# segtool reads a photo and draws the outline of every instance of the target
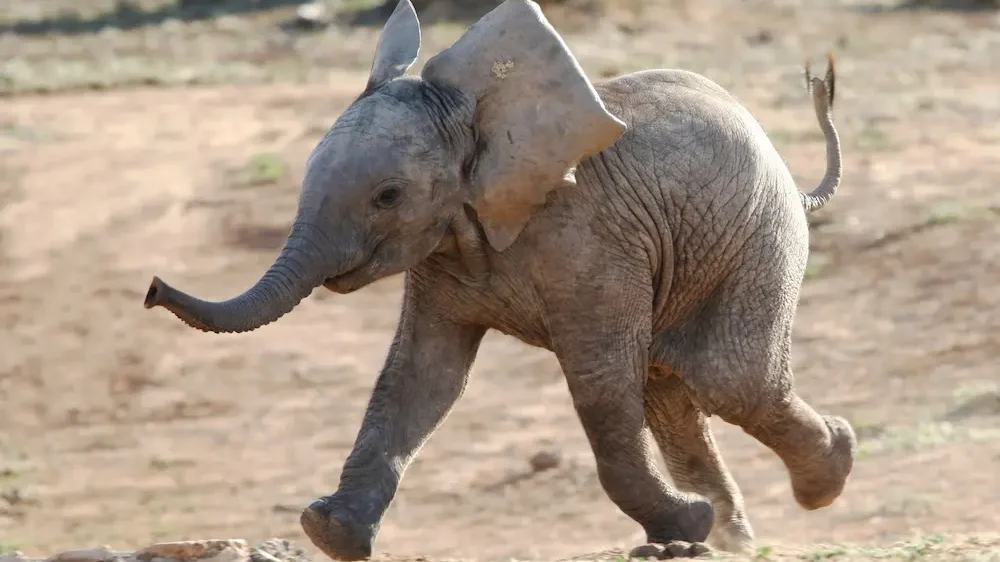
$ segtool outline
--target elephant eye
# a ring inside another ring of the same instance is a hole
[[[396,205],[401,199],[402,192],[399,186],[393,185],[389,185],[378,192],[375,196],[373,201],[376,206],[382,209],[387,209]]]

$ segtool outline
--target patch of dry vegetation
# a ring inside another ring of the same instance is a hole
[[[795,561],[817,562],[822,561],[853,562],[880,560],[894,560],[940,562],[992,562],[1000,560],[1000,537],[971,537],[932,535],[896,543],[886,546],[865,546],[848,544],[834,545],[815,545],[804,548],[772,549],[768,547],[758,548],[754,556],[744,557],[714,556],[721,560],[760,561],[772,561],[776,562]]]
[[[326,79],[330,68],[366,68],[370,63],[370,46],[388,14],[386,7],[366,0],[326,1],[334,13],[330,26],[305,28],[296,25],[296,7],[302,2],[290,0],[54,0],[46,3],[6,2],[0,8],[0,95],[133,86],[179,86],[233,83],[305,82]],[[638,0],[542,0],[543,10],[563,32],[586,29],[601,20],[632,22],[638,18],[644,4]],[[427,29],[429,44],[441,48],[455,39],[467,25],[499,3],[480,0],[415,0],[423,23],[439,29]]]
[[[712,552],[698,556],[696,560],[716,560],[734,562],[821,562],[902,561],[939,562],[995,562],[1000,560],[1000,536],[928,535],[883,546],[866,546],[850,544],[820,544],[807,547],[783,546],[760,546],[752,554],[740,555]],[[45,562],[138,562],[151,559],[164,562],[312,562],[313,558],[304,550],[291,541],[280,539],[270,539],[251,549],[244,540],[200,540],[160,543],[134,553],[115,551],[105,547],[67,552],[54,555]],[[611,550],[582,556],[558,562],[625,562],[654,559],[630,558],[624,551]],[[0,562],[42,562],[42,559],[25,557],[13,543],[0,541]],[[385,562],[434,562],[428,559],[391,556],[382,556],[373,560]],[[437,559],[441,562],[464,562],[458,559]]]
[[[698,560],[718,560],[732,562],[790,562],[794,561],[817,562],[823,561],[844,562],[882,561],[961,562],[1000,562],[1000,535],[977,536],[965,535],[938,535],[916,536],[909,540],[878,546],[850,544],[819,544],[807,546],[779,545],[771,546],[759,546],[752,554],[742,555],[713,552],[697,557]],[[625,562],[629,560],[624,551],[610,550],[604,552],[572,558],[570,562]]]

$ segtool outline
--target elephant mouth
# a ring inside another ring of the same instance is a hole
[[[334,293],[343,294],[349,294],[359,289],[360,285],[355,282],[351,282],[352,273],[342,275],[335,277],[327,278],[323,281],[322,286]]]
[[[339,294],[350,294],[370,284],[378,279],[382,273],[381,269],[382,263],[378,256],[378,251],[382,245],[377,245],[374,251],[368,254],[358,262],[354,262],[354,267],[332,277],[326,277],[321,286],[333,292]]]
[[[371,282],[367,265],[363,265],[336,276],[327,278],[323,281],[322,286],[335,293],[342,294],[350,294],[362,288]]]

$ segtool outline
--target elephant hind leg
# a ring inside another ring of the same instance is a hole
[[[764,419],[750,427],[744,427],[745,431],[777,453],[788,469],[795,499],[803,509],[813,510],[829,506],[842,492],[852,468],[857,446],[855,434],[847,421],[839,416],[821,416],[798,395],[791,393],[782,401],[774,405]]]
[[[663,455],[667,467],[678,489],[703,496],[711,502],[715,512],[714,524],[707,541],[712,547],[729,552],[747,552],[753,550],[754,534],[745,510],[742,494],[727,468],[717,447],[706,416],[696,408],[690,398],[688,388],[679,377],[652,368],[645,389],[645,413],[651,432]]]
[[[718,299],[693,327],[679,338],[669,335],[664,337],[658,359],[669,358],[664,363],[674,365],[691,392],[691,399],[703,410],[743,429],[778,455],[788,470],[795,499],[803,509],[813,510],[828,506],[841,494],[853,466],[857,444],[855,435],[848,422],[841,417],[820,415],[792,389],[794,379],[789,363],[792,317],[794,313],[794,295],[778,286],[742,293],[743,299],[728,292],[729,299]],[[684,342],[684,346],[675,346],[671,340]]]

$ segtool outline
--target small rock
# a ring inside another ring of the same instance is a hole
[[[68,551],[60,553],[48,558],[46,562],[109,562],[116,559],[116,554],[105,547],[91,549]]]
[[[276,560],[282,562],[311,562],[311,557],[307,552],[288,540],[275,538],[266,541],[255,547],[251,555],[252,562],[273,562]]]
[[[761,45],[770,43],[775,39],[771,31],[763,29],[756,33],[746,37],[747,42],[752,45]]]
[[[663,559],[680,558],[684,558],[688,557],[691,545],[677,541],[664,545],[664,552]]]
[[[280,562],[280,560],[267,552],[254,549],[250,556],[252,562]]]
[[[4,554],[0,554],[0,562],[24,562],[25,560],[23,552],[19,551],[14,551]]]
[[[324,2],[320,1],[314,1],[299,6],[296,10],[296,21],[300,26],[308,28],[316,28],[326,26],[330,21],[330,17],[329,12]]]
[[[664,549],[663,545],[655,544],[646,544],[633,548],[629,553],[629,559],[662,559],[664,554]]]
[[[249,547],[245,540],[237,539],[220,539],[218,540],[208,540],[161,543],[150,546],[137,552],[135,558],[142,561],[151,561],[155,559],[169,559],[178,561],[195,560],[210,560],[214,562],[234,562],[249,559]]]
[[[689,551],[688,550],[689,555],[697,557],[705,554],[709,554],[713,551],[706,544],[697,542],[691,544]]]
[[[201,560],[204,562],[250,562],[249,552],[246,550],[242,550],[231,547],[229,547],[213,556]]]
[[[164,19],[160,25],[161,29],[168,31],[174,32],[182,30],[184,27],[184,23],[176,18],[169,17],[169,18]]]
[[[558,467],[561,463],[561,456],[558,451],[550,450],[545,451],[541,451],[532,456],[529,460],[530,465],[533,471],[540,472],[552,469]]]

